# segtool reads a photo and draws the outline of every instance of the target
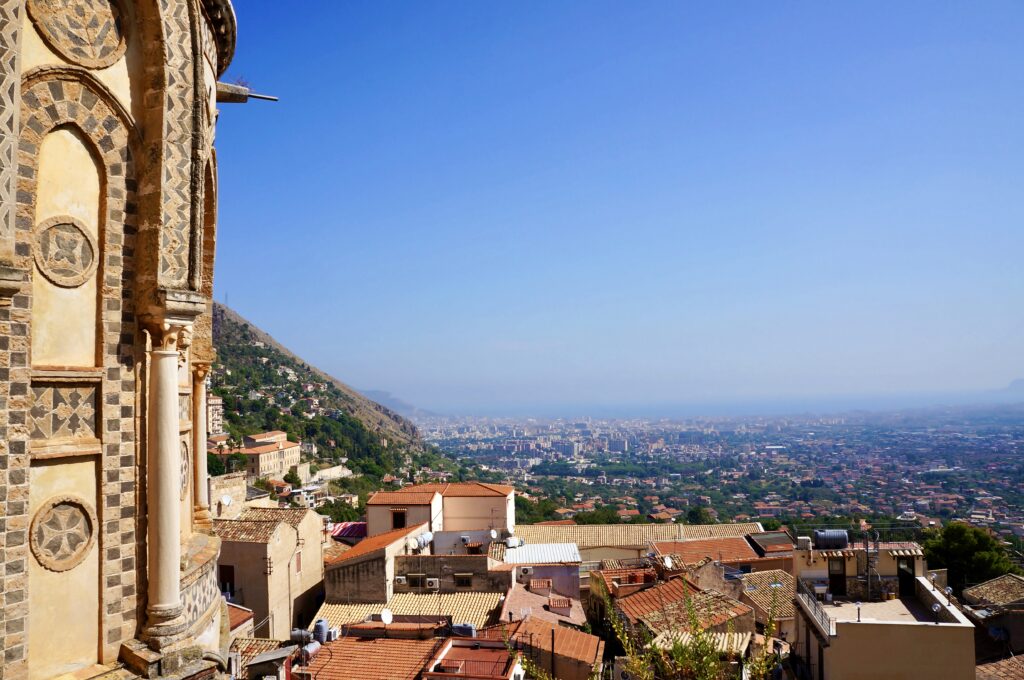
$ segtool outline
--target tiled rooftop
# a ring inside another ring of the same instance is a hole
[[[413,680],[419,676],[439,645],[439,641],[435,639],[418,640],[412,639],[368,638],[346,637],[325,644],[307,667],[314,678],[321,680]]]
[[[507,496],[514,491],[513,487],[509,486],[479,482],[466,482],[462,483],[427,483],[407,486],[397,493],[436,492],[446,497],[498,497]]]
[[[1017,656],[976,665],[976,680],[1019,680],[1024,677],[1024,658]]]
[[[233,631],[240,626],[245,623],[252,620],[254,616],[253,610],[229,602],[227,603],[229,619],[229,629]]]
[[[241,665],[243,670],[253,658],[265,652],[275,650],[281,647],[284,642],[276,640],[263,638],[236,638],[231,644],[230,651],[239,652],[241,659]]]
[[[268,543],[272,538],[277,527],[281,525],[282,521],[247,520],[235,519],[213,519],[214,534],[225,541],[256,543]]]
[[[615,546],[626,546],[642,549],[646,548],[649,542],[700,539],[733,536],[744,536],[750,533],[759,533],[764,531],[759,523],[697,525],[639,524],[577,525],[567,526],[535,525],[517,525],[515,534],[528,544],[543,543],[576,543],[580,549]]]
[[[367,505],[382,505],[407,506],[430,505],[434,497],[434,492],[413,493],[409,493],[390,491],[382,491],[374,494],[367,500]]]
[[[603,658],[604,643],[599,637],[571,628],[545,621],[531,614],[527,619],[496,625],[480,631],[480,638],[503,640],[507,637],[520,640],[542,651],[550,651],[552,647],[552,631],[554,631],[554,648],[557,656],[576,660],[592,666]]]
[[[332,566],[348,562],[375,552],[384,548],[412,534],[418,534],[426,531],[426,523],[392,530],[362,540],[349,550],[342,553],[325,561],[325,566]]]
[[[738,562],[747,562],[756,560],[759,556],[747,541],[745,537],[726,537],[722,538],[665,542],[658,542],[654,544],[658,554],[672,554],[679,555],[685,564],[692,564],[706,557],[725,563]]]
[[[689,600],[701,628],[709,628],[721,625],[734,618],[748,614],[753,611],[751,607],[717,591],[711,589],[692,593]],[[668,630],[676,630],[686,627],[689,621],[689,607],[683,598],[639,617],[655,634]]]
[[[767,570],[741,575],[744,589],[740,599],[748,599],[762,612],[766,615],[771,611],[776,619],[791,619],[794,615],[793,600],[795,596],[796,586],[796,580],[792,575],[783,570]],[[774,588],[773,584],[781,584]],[[761,621],[762,617],[757,618]]]
[[[314,620],[320,618],[327,619],[331,627],[363,621],[374,615],[379,615],[385,606],[396,616],[428,616],[451,617],[453,623],[471,623],[479,628],[495,622],[500,614],[501,602],[504,592],[460,592],[456,593],[396,593],[388,603],[364,603],[344,604],[324,603]]]
[[[239,520],[262,521],[282,521],[294,527],[298,527],[301,522],[305,519],[308,513],[313,512],[307,508],[271,508],[249,507],[244,510],[238,517]]]
[[[661,609],[671,604],[682,601],[688,596],[698,591],[693,585],[688,583],[685,578],[676,578],[619,599],[615,603],[617,607],[633,624],[651,612]]]
[[[1007,574],[963,590],[964,597],[968,602],[989,605],[1006,605],[1024,599],[1024,577],[1013,574]]]

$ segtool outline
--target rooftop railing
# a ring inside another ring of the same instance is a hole
[[[797,579],[797,590],[796,595],[797,599],[803,602],[808,611],[818,624],[821,629],[832,636],[836,635],[835,621],[827,613],[824,607],[818,600],[813,590],[801,579]]]

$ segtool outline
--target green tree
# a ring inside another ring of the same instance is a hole
[[[211,453],[207,453],[207,471],[210,476],[225,475],[225,466],[220,457]]]
[[[284,476],[284,481],[289,484],[294,488],[301,487],[302,485],[302,481],[297,472],[294,468],[288,471]]]
[[[226,472],[234,472],[244,470],[247,464],[247,458],[244,454],[236,452],[229,456],[226,463]]]
[[[692,525],[703,524],[710,524],[714,522],[707,508],[702,506],[697,506],[689,509],[686,515],[686,519],[687,523]]]
[[[1018,569],[1012,564],[1002,544],[982,529],[959,522],[953,522],[932,534],[922,543],[929,568],[944,568],[948,569],[947,580],[957,595],[968,585],[977,584],[1007,573],[1019,573]]]

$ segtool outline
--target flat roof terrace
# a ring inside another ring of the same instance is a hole
[[[917,623],[935,623],[934,615],[925,605],[915,598],[902,598],[873,602],[862,602],[860,606],[860,622]],[[858,622],[858,608],[855,602],[842,601],[831,605],[824,605],[825,612],[833,619],[838,622]]]

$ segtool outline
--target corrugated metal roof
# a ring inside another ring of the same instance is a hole
[[[759,522],[750,523],[698,525],[657,524],[619,524],[562,526],[540,525],[517,525],[515,533],[529,544],[544,543],[575,543],[581,549],[604,547],[629,547],[637,549],[645,549],[650,541],[686,540],[741,536],[764,531]]]
[[[367,536],[367,522],[350,522],[342,522],[334,525],[331,534],[333,538],[362,538]]]
[[[578,563],[582,561],[579,551],[575,543],[553,543],[539,544],[530,543],[516,548],[506,548],[504,555],[504,562],[511,564],[555,564]]]

